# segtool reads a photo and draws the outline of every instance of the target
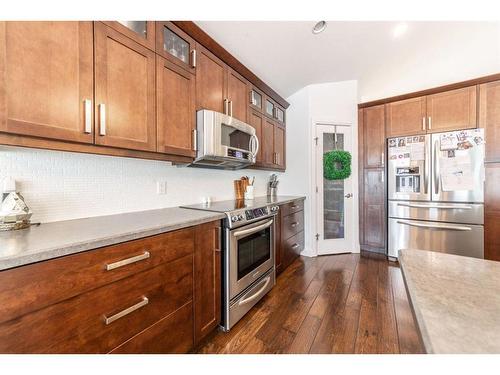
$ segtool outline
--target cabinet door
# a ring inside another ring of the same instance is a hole
[[[359,193],[358,200],[359,228],[359,238],[361,249],[365,243],[364,238],[364,141],[364,120],[363,122],[364,114],[363,109],[358,109],[358,195]]]
[[[390,103],[386,105],[386,137],[396,137],[408,135],[422,134],[426,133],[426,97],[417,97],[419,98],[414,98]]]
[[[229,115],[238,119],[241,121],[246,122],[248,121],[247,115],[248,111],[248,101],[249,85],[248,81],[240,75],[228,67],[227,74],[227,97],[229,101]]]
[[[380,168],[375,169],[368,169],[364,170],[364,238],[365,244],[372,248],[380,250],[385,249],[386,229],[385,198],[384,169]]]
[[[274,166],[274,122],[264,117],[264,120],[262,130],[262,137],[260,145],[262,148],[262,160],[264,165],[270,166]]]
[[[155,33],[155,21],[105,21],[104,23],[128,37],[148,48],[154,51],[156,46]]]
[[[195,76],[176,65],[163,58],[158,56],[157,61],[157,151],[172,154],[195,157],[195,152],[193,149],[193,138],[195,126]]]
[[[199,44],[197,44],[197,58],[196,83],[196,110],[205,109],[212,110],[223,113],[226,113],[225,103],[226,95],[225,88],[226,68],[224,63],[214,55]]]
[[[195,343],[199,343],[204,337],[217,327],[220,322],[221,314],[221,242],[220,221],[210,222],[196,227],[195,242],[194,271],[194,291]]]
[[[263,142],[262,133],[263,121],[263,117],[261,113],[255,111],[251,111],[249,117],[249,124],[255,129],[257,138],[258,138],[259,143],[259,147],[256,158],[256,163],[260,164],[263,160]]]
[[[479,108],[479,126],[485,129],[486,146],[486,161],[500,161],[500,81],[496,81],[480,85]]]
[[[448,91],[427,96],[427,130],[432,133],[449,131],[461,129],[474,128],[477,126],[476,99],[477,86]]]
[[[285,167],[285,129],[281,126],[275,123],[274,128],[274,163],[277,168],[284,169]]]
[[[485,259],[500,261],[500,190],[498,187],[500,184],[500,163],[487,163],[485,170],[485,191],[484,208],[485,212],[484,231],[484,253]]]
[[[263,93],[253,87],[250,92],[250,105],[252,109],[255,109],[262,113],[263,110],[263,105],[264,97]]]
[[[96,21],[95,26],[95,89],[96,105],[95,109],[96,119],[96,144],[129,149],[152,151],[156,151],[155,102],[155,54],[148,49],[101,23]]]
[[[364,109],[363,120],[364,137],[366,141],[364,144],[365,167],[384,167],[385,139],[385,116],[384,105],[380,105],[378,106],[370,107]]]
[[[93,124],[92,111],[93,89],[93,39],[92,22],[0,22],[0,131],[39,137],[87,143],[93,143]]]
[[[166,21],[164,22],[157,22],[157,39],[156,52],[171,62],[192,73],[195,73],[196,61],[195,41],[187,34],[171,22]]]
[[[265,110],[265,114],[270,117],[273,118],[275,117],[275,109],[276,107],[274,102],[270,99],[266,97],[265,101],[265,105],[264,110]]]

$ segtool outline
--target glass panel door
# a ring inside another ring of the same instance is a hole
[[[189,65],[189,57],[190,47],[189,43],[167,27],[164,27],[163,31],[163,35],[164,41],[163,48],[166,52],[182,61],[182,62]]]
[[[147,21],[118,21],[118,22],[132,31],[136,33],[140,36],[144,38],[147,38]]]
[[[251,105],[258,108],[260,111],[262,108],[262,95],[258,92],[256,90],[252,90],[251,93]]]
[[[347,151],[352,153],[351,142],[351,126],[316,125],[317,146],[315,154],[316,192],[316,203],[317,211],[316,215],[317,249],[318,255],[350,252],[354,251],[353,234],[353,210],[352,175],[346,178],[334,179],[326,178],[324,171],[324,159],[326,154],[332,151]],[[334,166],[337,170],[341,167],[338,162]],[[353,169],[351,159],[351,170]]]
[[[344,184],[344,180],[329,180],[323,177],[323,221],[324,239],[331,239],[344,238]],[[344,150],[344,134],[328,133],[323,133],[323,153],[335,150]]]
[[[275,109],[274,103],[267,99],[266,100],[266,106],[265,110],[267,115],[274,117],[274,107]]]

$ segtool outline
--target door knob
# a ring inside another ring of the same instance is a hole
[[[350,198],[354,195],[351,193],[349,193],[345,195],[345,198]]]

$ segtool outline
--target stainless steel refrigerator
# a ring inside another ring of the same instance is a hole
[[[388,139],[387,149],[388,169],[388,256],[397,258],[400,249],[418,249],[449,253],[479,258],[484,258],[484,181],[485,177],[484,164],[484,129],[472,129],[468,130]]]

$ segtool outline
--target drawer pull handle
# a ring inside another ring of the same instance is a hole
[[[298,205],[292,205],[291,208],[294,209],[298,208]]]
[[[105,320],[105,324],[108,325],[117,320],[131,313],[148,304],[150,300],[146,297],[142,297],[142,300],[136,304],[133,305],[121,311],[116,314],[109,317],[104,316]]]
[[[127,265],[143,260],[150,258],[150,254],[147,250],[143,254],[139,255],[129,258],[112,263],[106,265],[106,269],[107,271],[111,270]]]
[[[291,225],[292,227],[296,227],[299,223],[300,222],[295,222],[291,223]]]
[[[299,247],[299,244],[296,243],[290,247],[293,249],[295,249]]]

